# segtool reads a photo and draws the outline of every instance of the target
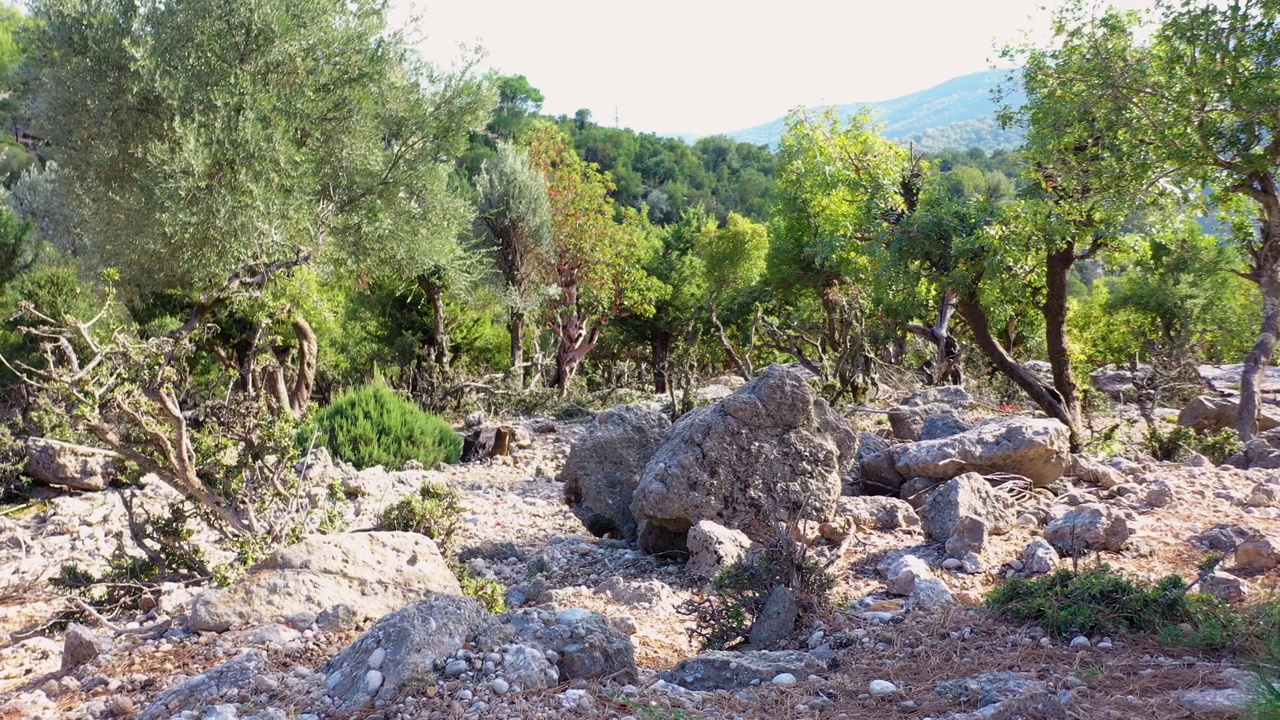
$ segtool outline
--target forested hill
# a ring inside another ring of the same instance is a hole
[[[992,70],[954,78],[929,89],[887,101],[871,103],[855,103],[837,106],[842,116],[848,116],[863,107],[871,107],[878,120],[884,123],[883,135],[895,140],[914,143],[918,149],[926,151],[980,147],[988,151],[996,149],[1014,149],[1022,143],[1021,132],[1001,130],[994,116],[996,108],[992,92],[1007,76],[1008,70]],[[755,145],[766,144],[775,149],[785,128],[784,118],[772,122],[727,134],[730,138]]]

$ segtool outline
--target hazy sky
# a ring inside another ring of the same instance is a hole
[[[430,58],[442,63],[458,56],[458,43],[482,45],[488,54],[486,65],[508,74],[522,74],[546,96],[543,112],[568,115],[585,106],[601,124],[614,124],[615,110],[622,126],[665,134],[729,132],[774,120],[795,106],[884,100],[921,90],[955,76],[987,69],[998,57],[997,47],[1030,29],[1042,35],[1048,20],[1039,0],[793,0],[764,4],[703,0],[649,0],[635,3],[612,0],[416,0],[413,6],[428,36],[424,49]],[[1145,0],[1124,0],[1125,6],[1145,6]]]

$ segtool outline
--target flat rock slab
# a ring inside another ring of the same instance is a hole
[[[415,532],[379,532],[309,536],[252,567],[244,578],[224,590],[209,590],[193,598],[190,613],[191,630],[222,632],[235,625],[258,624],[304,612],[319,613],[336,605],[346,605],[365,617],[378,618],[434,593],[461,595],[461,587],[432,540]]]

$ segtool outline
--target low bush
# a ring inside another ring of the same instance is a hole
[[[491,578],[478,577],[471,574],[463,565],[456,565],[452,568],[461,585],[463,594],[476,600],[491,613],[497,615],[507,611],[505,600],[507,588],[500,582]]]
[[[462,447],[461,438],[447,422],[422,410],[379,381],[361,388],[339,394],[329,405],[318,411],[299,433],[300,443],[307,444],[314,433],[318,444],[327,447],[335,457],[361,468],[377,465],[398,468],[409,460],[417,460],[428,468],[458,461]]]
[[[426,482],[414,493],[387,508],[379,519],[378,529],[388,531],[415,532],[434,539],[444,554],[452,549],[455,535],[459,527],[461,509],[459,493],[453,489],[436,483]]]
[[[1197,442],[1197,437],[1191,429],[1177,424],[1167,430],[1163,430],[1157,425],[1153,425],[1149,428],[1143,444],[1143,448],[1145,452],[1157,460],[1175,462],[1184,460],[1195,447]]]
[[[1170,575],[1155,583],[1146,583],[1126,577],[1106,564],[1079,573],[1066,568],[1036,579],[1011,578],[991,592],[987,599],[988,605],[1016,621],[1037,623],[1050,633],[1063,638],[1077,635],[1117,635],[1129,632],[1157,632],[1193,619],[1185,582],[1179,575]]]

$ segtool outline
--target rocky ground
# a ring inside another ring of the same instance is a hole
[[[713,474],[673,476],[690,442],[713,468],[709,438],[735,438],[762,426],[739,408],[702,430],[625,417],[602,430],[600,422],[518,421],[514,454],[442,469],[346,473],[348,532],[310,538],[224,592],[172,585],[150,595],[131,616],[64,630],[49,623],[70,604],[46,584],[70,562],[91,569],[104,568],[126,526],[122,489],[69,494],[47,490],[31,505],[0,520],[0,718],[523,718],[1076,718],[1240,718],[1252,675],[1244,662],[1172,647],[1143,636],[1051,638],[1039,629],[1005,622],[980,607],[981,596],[1004,579],[1074,562],[1059,555],[1079,548],[1085,566],[1101,560],[1145,579],[1179,572],[1189,579],[1208,550],[1229,551],[1215,590],[1238,600],[1270,592],[1280,570],[1280,469],[1214,466],[1198,456],[1183,464],[1115,459],[1107,463],[1038,451],[1059,441],[1032,423],[974,425],[993,413],[944,398],[918,413],[899,410],[891,431],[869,414],[855,418],[851,430],[833,428],[820,412],[808,433],[832,438],[807,449],[792,429],[766,443],[801,454],[757,457],[755,465],[794,473],[804,499],[829,492],[834,513],[792,527],[836,581],[831,609],[733,653],[700,655],[681,605],[709,593],[704,575],[752,548],[742,535],[747,499],[715,495]],[[513,613],[495,619],[465,600],[434,544],[418,535],[367,532],[381,509],[414,491],[427,478],[461,490],[466,510],[455,557],[473,573],[505,584]],[[607,489],[624,480],[589,481],[604,457],[642,477],[637,516],[612,517]],[[691,561],[652,551],[695,510],[708,520],[685,527]],[[840,462],[857,447],[858,461],[835,476],[836,491],[803,484],[815,465]],[[604,448],[599,456],[566,461],[583,436]],[[143,504],[164,505],[168,491],[157,483],[143,483]],[[583,524],[614,522],[620,539],[594,537]],[[669,497],[677,479],[689,500],[679,519]],[[624,450],[644,444],[647,431],[654,447],[637,460]],[[934,473],[930,453],[945,453],[950,471]],[[918,442],[884,443],[870,429]],[[787,398],[761,406],[784,414]],[[750,447],[737,471],[751,473]],[[666,475],[652,478],[655,452]],[[565,505],[566,479],[577,505]]]

